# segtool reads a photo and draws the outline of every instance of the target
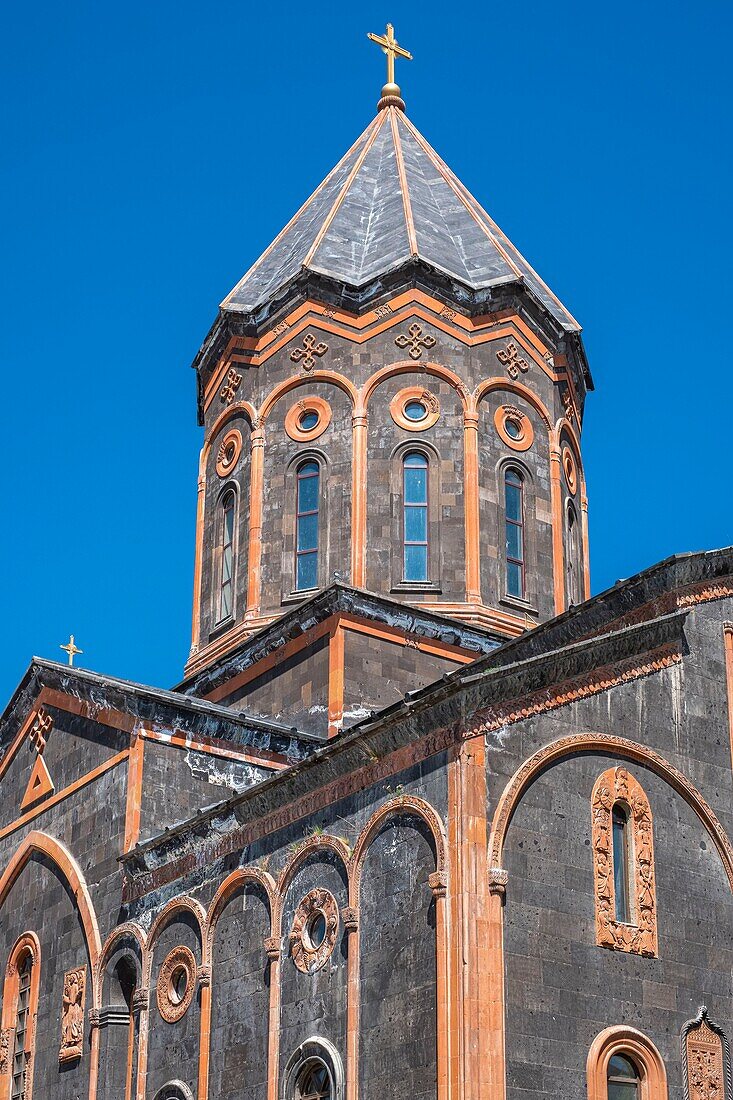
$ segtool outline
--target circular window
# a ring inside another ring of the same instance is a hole
[[[195,987],[196,963],[193,954],[187,947],[180,946],[173,949],[166,957],[159,971],[156,987],[156,994],[159,1011],[164,1020],[172,1024],[181,1019],[191,1004]]]
[[[326,400],[316,397],[306,397],[295,402],[288,411],[285,417],[284,425],[287,435],[292,439],[299,442],[306,442],[316,439],[324,433],[330,424],[332,414],[330,406]]]
[[[336,900],[327,889],[314,889],[302,899],[295,912],[290,938],[292,959],[298,969],[305,973],[312,973],[324,966],[334,949],[339,925],[339,912]]]
[[[413,400],[406,403],[404,410],[405,416],[412,421],[419,421],[423,419],[428,415],[428,411],[425,405],[421,401]]]
[[[567,445],[563,447],[562,458],[562,464],[569,492],[574,495],[577,489],[577,470],[575,460],[572,453]]]
[[[526,451],[532,446],[534,439],[534,434],[531,422],[528,416],[515,406],[511,405],[504,405],[497,408],[494,417],[495,427],[500,437],[507,446],[516,451]]]
[[[229,474],[236,464],[242,451],[242,436],[238,429],[232,429],[226,433],[217,452],[216,471],[219,477],[224,478]]]
[[[397,425],[410,431],[423,431],[433,426],[439,418],[440,412],[440,405],[438,397],[433,393],[421,387],[408,387],[397,393],[390,402],[390,411],[392,418]]]

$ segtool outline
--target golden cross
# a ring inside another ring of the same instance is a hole
[[[60,648],[68,653],[68,660],[69,666],[73,666],[73,660],[75,655],[83,653],[83,650],[75,646],[75,639],[73,634],[71,633],[69,643],[66,645],[60,645]]]
[[[395,38],[393,25],[388,23],[386,29],[386,34],[381,36],[368,32],[368,39],[380,45],[387,58],[387,83],[394,86],[394,67],[395,57],[401,57],[409,60],[413,59],[411,54],[406,50],[399,46]]]

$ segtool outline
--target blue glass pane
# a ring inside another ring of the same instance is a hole
[[[404,464],[407,467],[412,467],[427,468],[428,463],[425,455],[419,452],[411,452],[405,457]]]
[[[404,538],[406,542],[427,542],[427,509],[422,506],[420,507],[408,507],[404,509],[405,521],[405,525]]]
[[[620,807],[614,807],[612,816],[613,826],[613,852],[616,919],[621,922],[628,922],[630,918],[629,907],[627,855],[626,841],[627,820],[623,811]]]
[[[427,546],[408,546],[404,547],[404,579],[407,581],[426,581],[428,577],[427,568]]]
[[[233,498],[228,498],[224,506],[224,544],[231,543],[233,539],[234,519],[234,505]]]
[[[521,512],[521,490],[516,486],[507,483],[505,492],[506,512],[506,518],[521,521],[522,517]]]
[[[419,401],[414,400],[407,403],[404,408],[404,413],[407,418],[413,421],[419,421],[425,418],[427,411],[425,406]]]
[[[232,593],[232,587],[230,583],[221,588],[220,613],[220,618],[225,619],[231,615],[232,607],[231,603]]]
[[[318,546],[318,517],[317,513],[299,517],[297,526],[298,528],[297,551],[301,551],[316,550]]]
[[[427,469],[406,468],[404,478],[405,503],[427,503]]]
[[[300,418],[299,425],[302,431],[309,431],[317,426],[319,418],[318,413],[311,411],[306,411]]]
[[[232,580],[233,557],[231,545],[230,547],[225,548],[222,557],[222,585]]]
[[[608,1100],[638,1100],[638,1089],[636,1083],[632,1082],[623,1083],[621,1082],[608,1082]]]
[[[614,1077],[626,1077],[634,1080],[638,1080],[638,1074],[632,1062],[623,1055],[615,1054],[610,1058],[608,1068],[608,1075]]]
[[[298,512],[315,511],[318,507],[319,485],[320,480],[319,476],[313,476],[311,477],[301,478],[298,482]]]
[[[507,557],[519,560],[523,560],[523,549],[522,528],[515,524],[506,523],[506,549]]]
[[[518,564],[510,562],[507,565],[507,594],[521,598],[523,597],[522,580],[522,573],[521,568]]]
[[[302,590],[317,587],[317,553],[310,553],[297,557],[297,571],[296,586],[297,590]]]

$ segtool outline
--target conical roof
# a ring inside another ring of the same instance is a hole
[[[222,303],[222,311],[254,314],[291,282],[308,271],[358,289],[412,261],[419,261],[475,292],[506,283],[523,283],[565,329],[577,333],[581,327],[398,107],[384,107],[338,164]]]

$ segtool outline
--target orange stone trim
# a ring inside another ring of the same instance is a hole
[[[161,1016],[167,1023],[174,1023],[181,1019],[190,1006],[195,991],[197,970],[195,958],[189,948],[181,945],[174,948],[168,953],[159,970],[156,985],[156,996],[158,1008]],[[185,985],[182,993],[178,995],[175,988],[174,977],[181,971],[185,976]]]
[[[142,790],[144,759],[144,742],[140,733],[133,733],[131,740],[128,762],[124,842],[123,852],[129,852],[137,843],[140,835]]]
[[[183,895],[171,899],[163,908],[154,920],[147,937],[146,953],[147,968],[145,976],[145,985],[150,986],[151,971],[155,944],[159,936],[166,926],[172,922],[179,913],[187,913],[191,915],[196,923],[203,952],[204,932],[206,921],[206,911],[198,900]]]
[[[505,405],[497,407],[494,417],[494,425],[502,441],[510,448],[519,452],[523,452],[531,448],[534,441],[534,430],[529,417],[515,406]],[[511,435],[507,429],[508,422],[516,425],[519,434],[515,437]]]
[[[685,1096],[690,1100],[723,1100],[730,1095],[732,1086],[730,1062],[730,1048],[727,1038],[721,1028],[709,1019],[707,1009],[704,1005],[696,1018],[683,1027],[683,1061]]]
[[[224,437],[217,453],[216,466],[216,473],[221,478],[227,478],[234,468],[241,454],[243,443],[241,432],[237,428],[229,430]]]
[[[622,737],[590,731],[561,738],[545,746],[523,763],[506,786],[499,800],[492,821],[489,849],[491,869],[501,869],[504,844],[508,828],[514,813],[525,792],[540,772],[568,756],[579,752],[613,754],[630,761],[644,765],[668,783],[684,800],[697,815],[709,834],[717,850],[730,885],[733,891],[733,846],[715,813],[688,778],[663,757],[652,749]]]
[[[331,421],[332,415],[331,408],[328,402],[320,397],[309,396],[297,401],[288,411],[285,417],[284,426],[286,434],[293,440],[297,442],[309,442],[318,438],[326,431]],[[309,412],[314,412],[318,418],[316,425],[310,429],[302,429],[299,425],[301,418]]]
[[[640,1073],[641,1081],[641,1091],[640,1100],[667,1100],[667,1082],[664,1062],[656,1047],[642,1032],[625,1025],[606,1028],[596,1037],[589,1051],[586,1065],[588,1100],[607,1100],[608,1092],[607,1076],[610,1059],[614,1054],[622,1054],[631,1058]]]
[[[295,965],[302,973],[311,974],[323,967],[331,956],[336,945],[339,928],[339,913],[337,901],[327,889],[315,888],[302,898],[296,909],[293,925],[290,934],[290,953]],[[309,934],[310,921],[320,915],[324,918],[326,931],[324,937],[320,944],[312,943]]]
[[[43,756],[39,754],[36,758],[20,807],[21,811],[25,810],[42,800],[46,799],[54,793],[55,788]]]
[[[41,948],[37,935],[31,930],[20,936],[11,950],[5,972],[0,1023],[0,1100],[9,1100],[12,1081],[12,1066],[19,983],[19,969],[26,956],[30,955],[32,962],[25,1049],[28,1056],[24,1094],[24,1100],[31,1100],[33,1084],[33,1068],[40,982]]]
[[[340,732],[343,722],[345,665],[345,641],[344,630],[337,616],[336,621],[330,633],[328,661],[328,732],[330,738]]]
[[[390,403],[390,414],[395,424],[405,430],[412,432],[422,432],[434,426],[440,415],[440,403],[436,395],[420,386],[412,386],[399,391],[392,399]],[[405,408],[407,404],[414,401],[423,405],[426,411],[425,416],[419,420],[412,420],[405,413]]]
[[[592,814],[592,839],[596,928],[596,939],[599,946],[657,958],[658,952],[653,834],[653,822],[649,802],[641,786],[624,766],[607,769],[596,781],[591,798]],[[612,835],[612,808],[620,802],[628,814],[630,830],[629,860],[633,868],[633,882],[629,883],[632,923],[622,923],[616,919],[616,908]]]
[[[571,495],[575,496],[578,486],[578,481],[577,470],[574,457],[569,447],[566,444],[562,449],[562,466],[568,489]]]

